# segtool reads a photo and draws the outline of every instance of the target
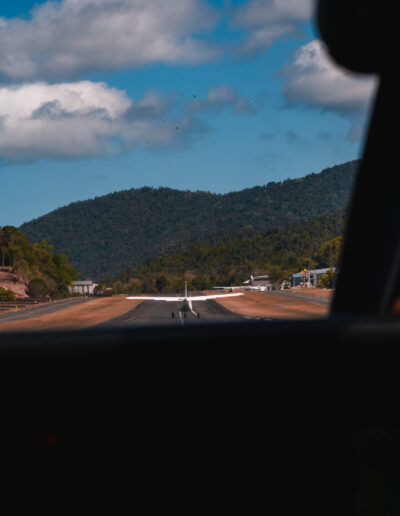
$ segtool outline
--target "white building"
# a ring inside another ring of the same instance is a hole
[[[95,287],[99,284],[97,284],[90,280],[85,280],[83,281],[74,281],[72,286],[68,287],[68,290],[70,294],[91,295],[95,294],[94,293]]]
[[[299,286],[303,283],[309,286],[317,286],[318,281],[320,277],[331,269],[335,272],[336,268],[335,267],[331,268],[313,269],[306,270],[305,274],[302,272],[297,273],[292,275],[292,286],[294,287]]]

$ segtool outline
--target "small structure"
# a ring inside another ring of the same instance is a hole
[[[114,291],[112,287],[104,287],[106,288],[98,289],[96,291],[96,295],[101,296],[109,297],[114,295]]]
[[[332,269],[335,273],[335,267],[331,267],[333,268],[312,269],[302,271],[298,273],[292,275],[292,287],[299,287],[303,285],[309,287],[313,287],[317,286],[318,281],[322,275]]]
[[[84,280],[82,281],[74,281],[72,286],[68,287],[68,290],[70,294],[90,295],[94,295],[94,293],[95,289],[98,284],[97,284],[90,280]]]
[[[256,286],[262,286],[264,287],[269,285],[270,284],[269,277],[268,275],[262,275],[258,276],[250,276],[249,280],[243,282],[243,285]]]

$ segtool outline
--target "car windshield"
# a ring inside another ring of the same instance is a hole
[[[77,329],[163,324],[180,326],[213,322],[316,318],[327,317],[338,273],[347,210],[377,82],[374,76],[351,74],[332,62],[313,22],[314,0],[92,0],[17,0],[0,6],[0,331],[7,332]]]

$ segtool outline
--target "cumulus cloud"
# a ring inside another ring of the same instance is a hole
[[[155,120],[160,118],[166,116],[173,107],[174,103],[174,97],[171,95],[166,95],[154,89],[146,91],[141,99],[137,100],[134,104],[132,104],[125,114],[125,119],[129,121],[148,120],[150,119]]]
[[[293,102],[301,102],[310,106],[334,110],[349,113],[363,112],[369,105],[375,86],[375,80],[352,74],[340,68],[331,61],[320,39],[313,41],[301,47],[295,54],[292,61],[284,70],[285,82],[284,93],[287,100]]]
[[[226,85],[221,85],[217,86],[212,86],[209,90],[206,99],[193,99],[188,106],[189,111],[193,112],[197,112],[205,110],[211,110],[218,113],[222,111],[225,108],[232,108],[237,113],[251,113],[255,111],[255,109],[247,98],[243,96],[235,89]]]
[[[232,21],[233,25],[246,30],[247,34],[245,41],[239,48],[241,53],[246,54],[255,54],[266,50],[279,38],[286,35],[297,32],[300,24],[310,19],[311,17],[315,0],[253,0],[248,3],[243,5],[236,10]]]
[[[194,116],[172,115],[173,104],[171,99],[154,90],[147,91],[142,98],[135,101],[129,98],[124,92],[100,83],[83,81],[72,83],[64,83],[52,85],[43,82],[0,88],[0,158],[9,162],[31,161],[46,157],[67,159],[102,155],[106,153],[139,146],[151,149],[161,149],[188,145],[196,134],[206,131],[208,126]]]
[[[82,82],[51,84],[41,82],[0,87],[0,159],[7,162],[22,162],[48,158],[70,159],[104,155],[138,147],[153,150],[187,147],[200,135],[210,130],[208,123],[198,118],[202,111],[211,110],[218,114],[227,107],[238,113],[251,113],[253,109],[249,102],[234,89],[225,85],[211,87],[205,99],[194,99],[185,105],[179,104],[177,95],[168,95],[154,89],[147,90],[141,98],[135,100],[128,97],[125,92],[108,86],[104,83]]]
[[[352,74],[338,67],[329,57],[323,43],[319,40],[314,40],[303,46],[295,53],[291,63],[282,72],[284,79],[284,97],[289,105],[300,104],[310,107],[332,111],[348,118],[352,124],[348,137],[351,141],[357,141],[361,136],[365,117],[376,88],[376,77],[366,77]]]
[[[54,81],[76,78],[89,71],[100,70],[112,70],[131,67],[137,67],[153,63],[166,63],[170,64],[206,62],[215,57],[215,49],[192,36],[213,26],[216,20],[215,13],[201,0],[62,0],[55,2],[50,1],[40,5],[33,10],[29,19],[0,18],[0,77],[19,81],[48,80]]]
[[[132,103],[123,92],[108,87],[104,84],[84,81],[76,83],[51,85],[40,83],[0,88],[0,111],[4,117],[0,132],[0,157],[9,160],[33,160],[43,156],[52,157],[70,157],[93,156],[101,153],[103,146],[121,129],[121,118]]]

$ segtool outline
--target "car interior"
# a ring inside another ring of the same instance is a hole
[[[231,501],[235,496],[225,485],[246,487],[247,508],[262,492],[268,507],[280,503],[281,514],[288,514],[289,506],[306,504],[312,514],[323,507],[349,508],[357,514],[373,514],[360,510],[367,469],[382,472],[391,506],[399,508],[399,467],[400,433],[396,424],[399,379],[397,346],[400,340],[399,300],[400,292],[400,179],[395,170],[395,130],[387,123],[397,113],[392,55],[394,46],[386,12],[377,9],[376,1],[319,0],[317,12],[318,29],[330,53],[339,65],[359,73],[378,73],[380,80],[347,221],[344,248],[330,316],[321,320],[252,322],[176,327],[149,327],[61,332],[2,334],[0,348],[3,418],[10,426],[2,445],[3,453],[37,454],[59,466],[59,460],[73,457],[120,461],[130,456],[132,471],[143,479],[156,472],[164,485],[173,478],[196,499],[203,489],[208,496],[220,488]]]

